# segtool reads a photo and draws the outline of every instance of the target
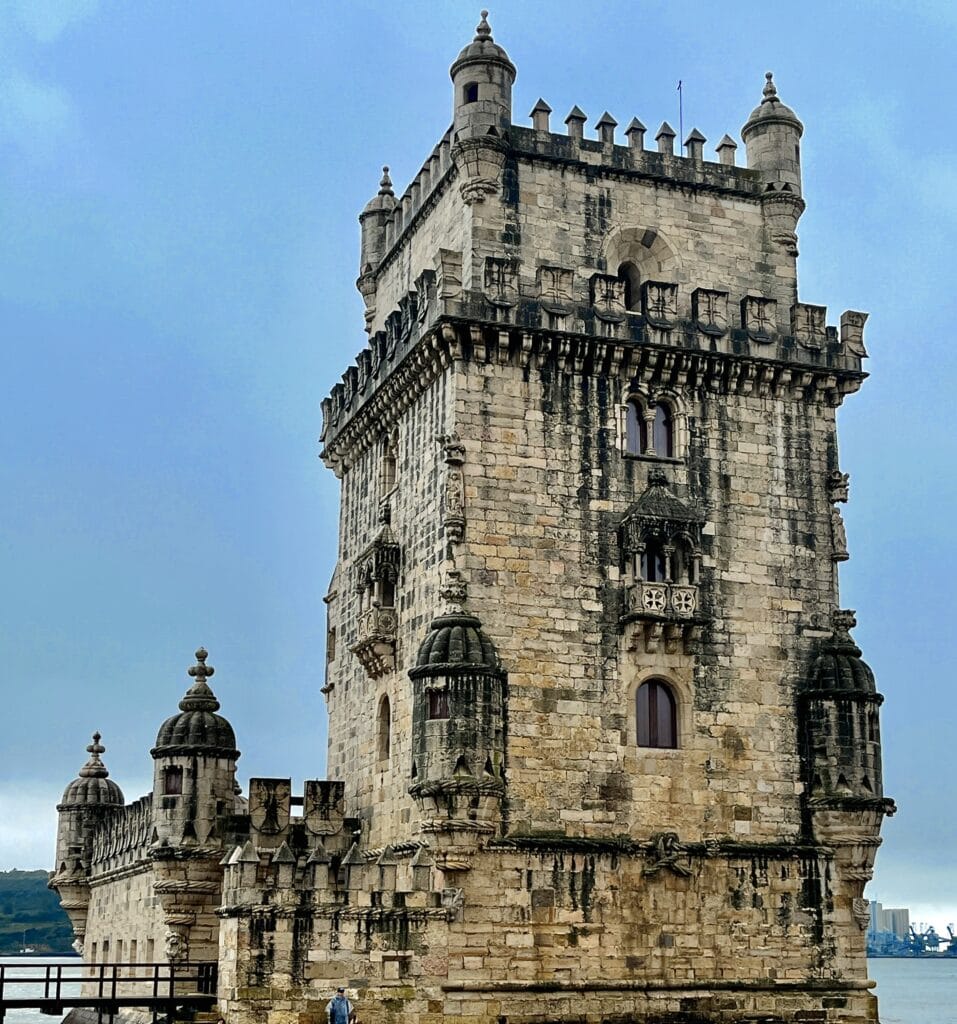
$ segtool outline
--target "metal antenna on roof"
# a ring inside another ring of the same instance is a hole
[[[682,80],[679,80],[677,87],[679,106],[679,145],[684,138],[683,125],[683,91]]]

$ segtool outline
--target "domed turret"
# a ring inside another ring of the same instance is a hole
[[[504,139],[511,125],[512,102],[511,91],[517,73],[505,50],[494,42],[487,19],[488,12],[483,10],[473,41],[464,48],[449,69],[454,88],[453,121],[453,157],[462,177],[459,190],[467,203],[479,202],[499,190],[505,150]]]
[[[494,42],[487,19],[488,11],[483,9],[473,42],[464,47],[449,70],[455,90],[454,115],[454,133],[456,137],[467,134],[489,134],[488,129],[495,128],[497,134],[504,134],[511,125],[511,89],[517,73],[505,50]]]
[[[761,172],[763,188],[762,196],[770,239],[783,246],[790,255],[797,256],[796,226],[803,210],[800,152],[800,142],[803,132],[803,125],[792,109],[779,100],[771,71],[767,72],[762,101],[752,112],[741,133],[746,146],[748,168]]]
[[[77,806],[123,806],[124,796],[119,786],[109,778],[109,772],[99,756],[107,749],[100,743],[101,735],[98,731],[92,735],[92,743],[85,748],[91,756],[80,770],[77,778],[66,787],[57,810]]]
[[[363,278],[375,269],[385,252],[385,229],[386,221],[396,206],[396,201],[388,166],[384,166],[378,192],[365,206],[359,217],[361,232],[360,267],[360,277],[357,284],[363,295]]]
[[[109,778],[109,773],[100,756],[107,749],[101,743],[101,733],[94,732],[91,743],[86,749],[90,756],[75,779],[65,788],[61,802],[57,805],[58,817],[56,868],[58,874],[75,874],[82,868],[88,868],[91,848],[93,825],[107,810],[124,804],[124,796],[119,786]]]
[[[153,759],[177,753],[208,752],[229,758],[239,758],[233,728],[226,719],[215,713],[222,706],[205,680],[214,674],[214,667],[205,665],[208,654],[204,648],[196,651],[197,664],[187,670],[196,680],[179,703],[180,713],[169,718],[160,727],[155,745],[151,752]]]
[[[883,797],[880,749],[879,708],[884,698],[876,692],[873,672],[861,658],[861,651],[850,637],[849,631],[856,623],[853,611],[836,611],[833,617],[833,634],[813,664],[804,698],[805,708],[804,723],[811,799],[851,798],[874,799]]]
[[[154,761],[154,787],[153,806],[155,838],[154,849],[171,848],[207,843],[211,838],[217,839],[219,819],[233,812],[236,804],[235,783],[236,760],[240,757],[232,727],[226,719],[217,714],[220,704],[206,681],[214,674],[214,668],[206,663],[207,651],[201,647],[196,653],[197,663],[187,671],[195,681],[179,703],[180,712],[166,720],[159,729],[155,747],[150,751]]]
[[[418,653],[415,666],[408,672],[413,682],[413,776],[410,792],[418,802],[426,820],[485,821],[493,817],[504,790],[505,712],[505,677],[493,641],[483,632],[479,618],[457,611],[435,617]]]

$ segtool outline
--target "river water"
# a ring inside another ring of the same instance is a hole
[[[957,959],[902,959],[882,958],[868,961],[870,977],[877,981],[881,1024],[957,1024]],[[10,1010],[3,1024],[52,1024],[54,1019],[35,1010]],[[7,976],[30,977],[39,974],[32,958],[0,958],[0,964],[17,966],[15,972],[6,967]],[[76,957],[53,961],[65,965],[64,974],[79,978],[82,967]],[[42,984],[16,985],[17,994],[42,993]]]

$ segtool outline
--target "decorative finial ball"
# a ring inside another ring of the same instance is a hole
[[[195,651],[196,658],[200,661],[204,661],[208,657],[208,653],[205,648],[201,647]]]
[[[479,13],[483,19],[487,18],[489,13],[488,10],[483,10]]]
[[[383,165],[382,169],[384,174],[389,174],[390,169],[388,165]]]

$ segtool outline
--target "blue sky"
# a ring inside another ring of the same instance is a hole
[[[356,215],[376,188],[383,162],[402,189],[450,122],[449,64],[473,32],[478,8],[460,3],[98,3],[94,0],[9,0],[0,7],[0,501],[0,632],[5,710],[0,778],[0,867],[52,866],[54,802],[82,762],[93,728],[104,733],[107,763],[130,799],[147,789],[155,728],[177,706],[196,645],[204,643],[217,670],[213,683],[240,738],[242,774],[314,777],[324,772],[325,720],[321,694],[325,591],[335,556],[337,484],[318,460],[319,402],[363,343]],[[957,17],[944,3],[604,3],[600,7],[554,2],[502,3],[491,11],[492,30],[518,67],[514,115],[520,124],[541,94],[558,125],[576,102],[594,123],[606,108],[624,125],[636,114],[651,128],[677,118],[676,81],[683,80],[685,130],[698,126],[713,146],[726,131],[736,138],[771,68],[782,96],[803,117],[806,212],[800,224],[802,300],[828,305],[830,324],[847,308],[868,310],[869,382],[840,412],[842,467],[852,475],[847,521],[852,560],[841,568],[843,603],[858,610],[857,637],[887,699],[884,716],[886,786],[902,809],[888,824],[871,894],[940,924],[957,919],[957,803],[952,768],[955,705],[951,661],[955,543],[954,240],[957,223],[957,141],[952,131]]]

